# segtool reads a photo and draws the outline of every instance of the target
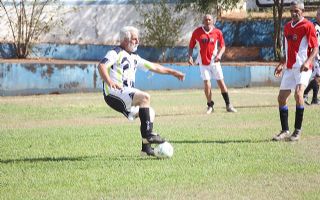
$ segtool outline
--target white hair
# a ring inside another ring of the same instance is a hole
[[[120,31],[120,42],[121,42],[127,39],[127,40],[131,40],[132,34],[132,33],[136,33],[138,35],[139,32],[138,29],[132,26],[127,26],[123,27]]]
[[[297,6],[299,9],[304,10],[304,5],[303,1],[292,1],[290,5],[293,6]]]

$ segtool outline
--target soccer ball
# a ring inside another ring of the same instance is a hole
[[[159,158],[169,158],[173,156],[173,147],[170,143],[166,142],[165,142],[163,143],[162,143],[155,147],[154,150],[155,156]]]

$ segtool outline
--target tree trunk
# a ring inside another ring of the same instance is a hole
[[[276,61],[278,61],[281,59],[282,51],[282,42],[281,31],[282,23],[283,5],[283,0],[274,0],[273,11],[274,29],[274,37],[273,35],[274,41],[274,46],[273,44],[274,52],[274,56]]]

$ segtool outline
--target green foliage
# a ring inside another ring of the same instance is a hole
[[[18,58],[26,58],[29,54],[33,43],[39,40],[39,37],[43,34],[47,33],[60,21],[56,21],[55,18],[58,14],[59,6],[61,5],[60,1],[56,0],[47,0],[39,1],[35,0],[31,1],[23,1],[25,0],[13,1],[11,3],[5,2],[7,1],[0,0],[0,11],[5,13],[5,16],[1,18],[7,20],[8,26],[10,29],[13,39],[15,51]],[[58,7],[49,11],[45,9],[50,6],[56,5]]]
[[[306,106],[301,142],[274,142],[270,140],[280,127],[277,104],[278,88],[262,87],[259,88],[228,89],[238,113],[231,114],[226,112],[224,103],[219,91],[213,90],[215,101],[215,112],[210,115],[204,114],[206,105],[203,90],[151,91],[152,105],[156,112],[155,130],[170,141],[174,148],[174,156],[170,159],[143,158],[139,156],[141,141],[139,130],[140,121],[129,122],[123,115],[112,110],[104,103],[102,93],[0,97],[0,199],[6,200],[53,199],[209,199],[318,199],[320,195],[320,149],[319,116],[320,106]],[[294,126],[294,96],[289,98],[289,117],[290,127]]]
[[[137,22],[140,27],[144,30],[142,34],[142,39],[144,44],[156,47],[161,49],[162,53],[162,61],[166,60],[165,52],[166,48],[173,48],[178,40],[180,36],[181,29],[185,22],[184,16],[180,16],[176,14],[173,6],[168,4],[168,0],[162,0],[158,3],[154,3],[151,7],[147,5],[143,4],[137,4],[138,11],[143,18],[143,22]]]
[[[210,1],[206,0],[178,0],[178,3],[177,10],[190,9],[191,9],[201,14],[207,13],[212,14],[210,13],[215,12],[217,15],[217,17],[220,17],[221,11],[223,10],[227,11],[232,9],[236,7],[239,2],[239,0],[214,0]]]

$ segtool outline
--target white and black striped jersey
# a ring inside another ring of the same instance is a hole
[[[111,80],[117,83],[123,87],[134,87],[135,85],[135,76],[137,68],[139,68],[145,71],[149,70],[153,68],[153,64],[150,62],[142,58],[138,55],[135,53],[129,53],[123,49],[119,46],[107,52],[106,56],[99,62],[105,64],[109,74]],[[108,94],[109,89],[107,84],[103,84],[105,85],[104,91],[105,89],[106,94]]]

